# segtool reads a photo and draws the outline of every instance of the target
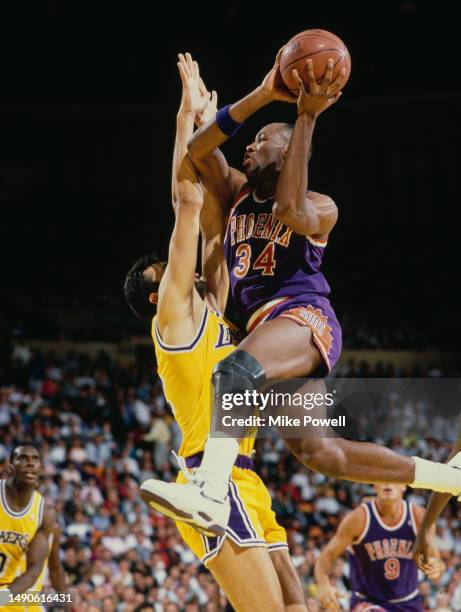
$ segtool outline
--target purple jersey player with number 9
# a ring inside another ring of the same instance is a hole
[[[338,593],[329,579],[337,559],[347,550],[349,559],[349,577],[352,589],[350,608],[353,612],[422,612],[423,606],[419,593],[418,570],[413,558],[413,550],[416,536],[424,515],[424,509],[403,499],[406,487],[401,485],[387,484],[375,485],[376,498],[362,503],[342,520],[335,534],[322,551],[315,564],[315,576],[318,587],[318,596],[321,606],[326,609],[339,610]],[[438,580],[445,570],[445,566],[435,545],[432,531],[430,539],[431,543],[431,564],[427,566],[425,574],[432,580]]]

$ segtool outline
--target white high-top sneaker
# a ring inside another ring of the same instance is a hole
[[[447,464],[459,470],[461,470],[461,452],[458,452]],[[459,500],[457,501],[461,501],[461,495],[459,495],[457,499]]]
[[[211,537],[224,535],[229,519],[231,506],[227,495],[224,499],[218,499],[216,495],[206,481],[205,475],[201,474],[199,469],[192,473],[188,470],[182,457],[178,457],[178,461],[182,470],[189,482],[184,484],[176,483],[168,483],[154,479],[148,479],[141,484],[140,493],[142,500],[155,510],[170,518],[190,525],[199,531]]]

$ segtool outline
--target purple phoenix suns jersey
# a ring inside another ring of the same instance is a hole
[[[416,533],[416,526],[412,504],[402,501],[402,517],[395,526],[389,526],[384,523],[379,515],[375,501],[361,505],[366,513],[366,524],[359,540],[349,551],[350,576],[353,594],[351,609],[363,600],[381,606],[386,610],[422,610],[419,601],[418,571],[412,557]]]
[[[326,298],[330,292],[329,285],[320,271],[324,250],[326,244],[297,234],[272,215],[273,197],[263,201],[256,199],[253,189],[241,190],[230,212],[225,240],[225,250],[230,279],[232,295],[235,303],[247,316],[269,301],[279,297],[317,296]]]

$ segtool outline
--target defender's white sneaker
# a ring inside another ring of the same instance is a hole
[[[154,479],[148,479],[141,484],[140,493],[142,500],[155,510],[170,518],[190,525],[207,536],[224,536],[229,519],[231,509],[228,495],[223,499],[219,499],[208,484],[205,477],[197,469],[194,474],[188,470],[182,457],[176,457],[182,472],[190,482],[184,484],[176,483],[168,483]]]

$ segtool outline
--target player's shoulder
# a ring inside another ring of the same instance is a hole
[[[367,520],[370,511],[368,503],[363,501],[350,512],[350,515],[355,522],[362,523]]]
[[[187,311],[173,310],[166,317],[161,317],[159,311],[152,321],[151,333],[155,348],[158,357],[159,353],[179,353],[190,352],[198,346],[205,334],[209,326],[210,319],[209,314],[210,310],[206,306],[205,301],[201,297],[196,290],[194,290],[192,303]]]
[[[315,246],[325,246],[328,241],[329,234],[334,227],[338,219],[338,209],[333,199],[328,195],[313,191],[308,191],[306,196],[318,215],[323,219],[327,221],[326,226],[323,222],[322,226],[325,231],[322,231],[317,234],[313,234],[308,237],[312,243],[313,238]]]
[[[204,299],[197,290],[196,286],[191,287],[190,294],[190,299],[176,299],[176,289],[175,284],[168,275],[165,274],[160,285],[157,311],[151,322],[151,333],[153,338],[155,334],[155,330],[162,334],[164,328],[168,327],[172,330],[176,330],[175,335],[183,333],[190,335],[190,327],[194,325],[197,320],[201,321],[201,316],[204,309]],[[183,327],[188,328],[184,333]],[[171,287],[173,292],[169,293]]]
[[[350,534],[353,539],[359,538],[369,522],[369,509],[365,503],[362,503],[345,516],[342,522],[342,529]]]
[[[42,514],[40,523],[42,527],[51,534],[57,522],[56,513],[55,507],[49,500],[42,496]]]

